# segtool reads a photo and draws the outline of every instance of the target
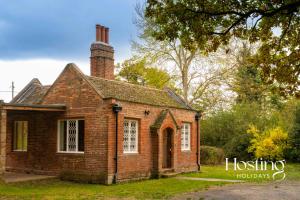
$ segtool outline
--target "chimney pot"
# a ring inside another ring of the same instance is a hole
[[[102,26],[98,24],[96,26],[96,41],[101,41],[101,30]]]
[[[109,28],[105,28],[105,43],[107,43],[108,45],[109,41]]]
[[[105,42],[105,28],[103,25],[101,28],[101,41],[104,42]]]

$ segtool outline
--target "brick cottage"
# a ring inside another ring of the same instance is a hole
[[[109,32],[107,28],[96,24],[96,42],[92,43],[90,62],[91,75],[87,76],[81,72],[75,64],[68,64],[52,85],[42,85],[38,79],[34,79],[9,103],[0,102],[0,173],[6,171],[15,171],[28,173],[56,175],[69,179],[109,184],[116,182],[154,177],[159,177],[165,173],[174,173],[196,171],[200,168],[199,157],[199,120],[200,114],[194,110],[179,96],[169,89],[160,90],[148,87],[130,84],[125,82],[114,80],[114,52],[113,47],[109,45]]]

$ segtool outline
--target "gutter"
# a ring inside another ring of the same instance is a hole
[[[115,163],[115,171],[114,176],[113,183],[117,183],[118,175],[118,113],[123,110],[122,109],[121,105],[117,104],[114,104],[112,108],[112,109],[115,114],[115,121],[116,119],[115,124],[116,122],[115,129],[116,134],[115,147],[116,151],[115,152],[115,159],[114,157]]]
[[[195,120],[197,121],[197,153],[196,151],[197,161],[198,171],[200,171],[200,133],[199,128],[200,130],[199,126],[200,126],[201,113],[202,112],[198,111],[195,116]]]

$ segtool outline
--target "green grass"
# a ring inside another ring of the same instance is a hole
[[[185,180],[173,178],[166,179],[155,179],[143,181],[120,184],[108,186],[102,185],[82,184],[57,180],[56,179],[12,184],[6,184],[0,181],[0,199],[102,199],[113,198],[117,199],[121,198],[132,199],[166,199],[172,196],[179,194],[207,189],[211,186],[221,186],[229,183],[221,182],[211,182],[192,180]],[[231,179],[237,179],[236,174],[233,170],[225,171],[225,165],[213,166],[201,166],[201,173],[192,173],[181,175],[183,176],[208,178]],[[287,174],[286,180],[300,181],[300,164],[287,164],[285,168],[286,176]],[[271,180],[247,178],[249,179],[243,179],[250,182],[260,183],[266,181],[273,181]],[[232,169],[232,164],[230,164],[230,169]],[[247,172],[253,174],[257,172]],[[267,171],[266,173],[271,173],[271,171]]]
[[[273,181],[272,176],[272,174],[275,172],[271,170],[269,165],[269,170],[265,171],[234,171],[233,168],[233,164],[229,162],[229,170],[227,171],[226,172],[225,165],[226,164],[214,166],[210,165],[202,165],[201,168],[201,172],[197,173],[191,173],[182,175],[185,176],[191,177],[210,178],[229,179],[234,180],[243,180],[247,182],[255,182],[257,183],[269,181]],[[300,164],[288,163],[285,166],[285,172],[286,176],[285,180],[289,180],[300,181]],[[282,177],[278,175],[278,179]],[[243,174],[242,176],[240,175]]]
[[[226,184],[221,182],[210,182],[187,180],[180,180],[173,178],[169,178],[167,179],[156,179],[137,182],[127,183],[108,186],[103,185],[81,184],[56,180],[49,180],[12,184],[8,184],[0,183],[0,199],[4,198],[7,199],[96,199],[110,198],[143,199],[165,199],[178,194],[187,192],[198,191],[209,187],[218,185],[218,186]]]

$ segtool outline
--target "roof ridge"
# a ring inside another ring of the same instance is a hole
[[[34,84],[38,84],[39,86],[43,87],[43,86],[39,80],[38,78],[33,78],[18,94],[9,102],[12,103],[18,102],[18,99],[19,101],[22,97],[32,95],[30,94],[34,91],[31,91],[31,93],[27,94],[29,89],[32,89],[32,86],[34,86]],[[37,88],[35,87],[37,86],[33,87],[33,89]]]
[[[140,85],[131,83],[125,81],[115,80],[105,79],[100,77],[85,75],[86,76],[89,78],[93,78],[103,80],[103,81],[114,82],[122,84],[126,84],[134,86],[148,89],[160,91],[164,92],[168,92],[166,90],[162,89],[155,88],[147,86]]]

